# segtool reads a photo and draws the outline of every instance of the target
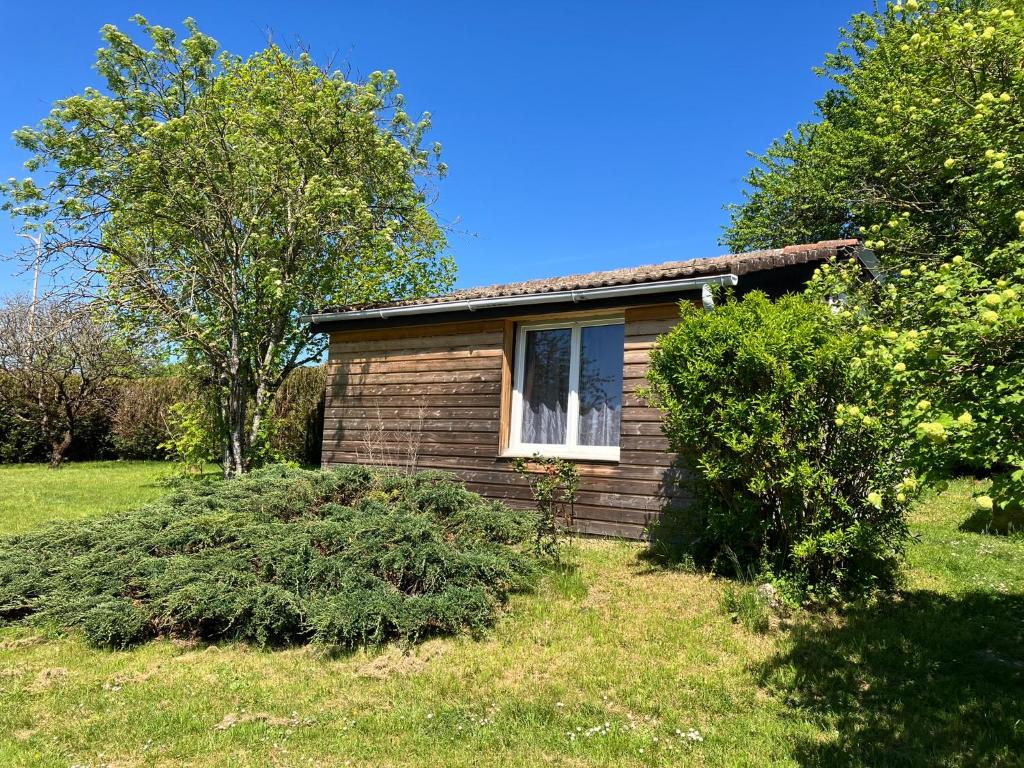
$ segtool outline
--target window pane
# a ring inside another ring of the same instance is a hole
[[[581,329],[581,349],[579,395],[579,444],[593,446],[619,446],[622,395],[624,351],[624,326],[620,324],[599,326],[586,326]]]
[[[571,329],[559,329],[528,331],[526,335],[523,386],[523,416],[521,434],[521,441],[525,443],[544,444],[564,444],[566,440],[569,382]]]

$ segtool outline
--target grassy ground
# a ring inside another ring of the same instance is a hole
[[[70,463],[56,471],[39,464],[0,466],[0,534],[24,531],[52,519],[71,519],[137,506],[152,500],[163,492],[157,480],[171,472],[171,465],[163,462],[111,462]]]
[[[73,636],[59,637],[21,628],[0,630],[0,765],[320,766],[847,765],[1021,765],[1024,746],[1024,541],[959,531],[969,514],[970,483],[964,480],[923,506],[913,522],[920,541],[912,547],[907,590],[896,602],[857,608],[844,617],[809,617],[787,631],[757,636],[729,622],[718,605],[724,584],[703,576],[652,569],[638,558],[639,546],[613,542],[576,542],[568,556],[574,567],[550,575],[537,595],[518,598],[493,632],[483,639],[433,640],[407,654],[396,648],[331,658],[311,648],[262,653],[240,645],[198,646],[163,640],[123,653],[91,650]],[[83,474],[78,487],[95,509],[109,475],[133,465],[114,465]],[[0,530],[27,519],[23,507],[0,501]],[[0,468],[0,486],[10,498],[10,486],[33,476],[30,470]],[[135,466],[137,481],[148,496],[158,466]],[[83,510],[68,497],[63,510]]]

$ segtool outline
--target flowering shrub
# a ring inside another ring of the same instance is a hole
[[[859,335],[858,366],[875,359],[892,362],[886,369],[875,368],[887,380],[875,386],[890,386],[913,394],[903,404],[901,420],[916,436],[912,459],[921,477],[940,477],[959,467],[994,469],[998,475],[992,493],[975,499],[980,510],[991,509],[995,502],[1005,513],[1019,512],[1024,501],[1024,344],[1024,274],[1017,272],[1006,278],[988,278],[977,264],[958,256],[938,266],[905,267],[891,276],[885,285],[857,285],[851,267],[821,269],[812,284],[811,293],[848,292],[860,301],[839,313],[839,321]]]
[[[658,342],[652,356],[647,397],[664,412],[664,428],[673,449],[694,472],[695,508],[702,517],[700,531],[687,542],[695,558],[711,561],[724,553],[745,569],[760,569],[789,587],[790,594],[813,599],[847,598],[895,586],[906,535],[905,512],[920,484],[905,468],[905,449],[912,427],[900,421],[900,402],[907,394],[898,381],[875,388],[878,367],[893,365],[884,353],[858,359],[858,336],[844,330],[840,319],[823,303],[801,296],[787,296],[774,303],[758,292],[739,300],[731,299],[710,313],[684,304],[680,324]]]
[[[767,247],[842,234],[859,237],[877,254],[881,284],[868,283],[845,269],[825,273],[814,288],[817,295],[847,296],[846,330],[863,334],[864,353],[892,358],[894,386],[911,389],[902,418],[914,426],[920,470],[933,474],[955,465],[985,468],[998,475],[990,496],[977,500],[980,507],[992,502],[1000,512],[1019,510],[1024,500],[1024,328],[1021,317],[1024,270],[1024,3],[1019,0],[908,2],[883,4],[876,13],[857,14],[843,32],[839,50],[828,56],[820,72],[832,80],[835,87],[817,104],[821,119],[776,142],[747,180],[752,187],[746,203],[736,209],[726,239],[733,248]]]

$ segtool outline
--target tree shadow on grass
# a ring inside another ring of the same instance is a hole
[[[815,622],[796,628],[789,651],[770,660],[759,670],[763,684],[785,700],[799,720],[811,720],[836,737],[824,741],[810,737],[794,745],[794,757],[805,766],[1024,766],[1024,596],[973,592],[954,597],[925,591],[913,591],[892,602],[852,610],[839,622]]]

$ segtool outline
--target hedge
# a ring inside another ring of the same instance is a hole
[[[161,447],[170,437],[168,414],[172,405],[197,396],[186,382],[177,376],[155,376],[120,382],[110,400],[112,407],[87,414],[82,420],[67,457],[73,460],[120,459],[167,459],[169,454]],[[277,459],[313,466],[319,466],[323,419],[323,396],[326,373],[325,366],[297,368],[284,382],[273,404],[271,446]],[[36,430],[13,414],[0,411],[0,464],[46,460],[49,450]]]

